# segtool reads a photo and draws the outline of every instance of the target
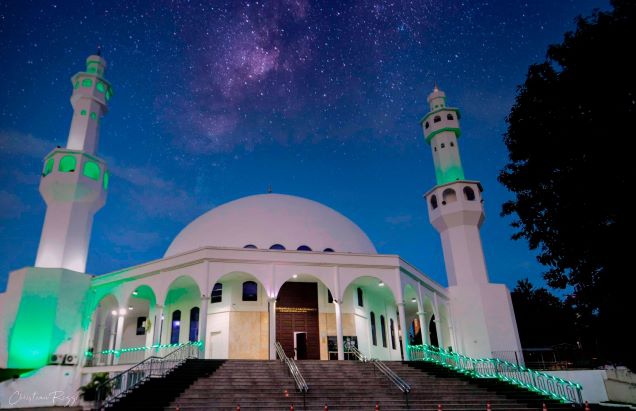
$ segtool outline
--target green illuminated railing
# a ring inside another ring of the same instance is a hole
[[[96,353],[88,351],[85,352],[86,361],[85,366],[100,366],[118,364],[134,364],[139,362],[150,356],[161,356],[185,345],[203,346],[201,341],[196,342],[169,344],[156,344],[149,346],[144,346],[124,348],[117,350],[104,350]]]
[[[438,364],[474,378],[492,378],[512,384],[566,403],[573,403],[582,404],[581,385],[549,374],[533,370],[526,367],[495,358],[487,358],[477,359],[429,345],[409,346],[410,360],[419,360],[431,362]]]

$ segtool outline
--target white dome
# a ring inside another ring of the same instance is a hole
[[[364,232],[349,219],[332,209],[317,202],[299,197],[279,194],[263,194],[244,197],[222,205],[205,213],[186,226],[173,241],[165,254],[166,257],[208,246],[243,248],[247,245],[253,245],[261,249],[269,249],[272,245],[279,244],[290,250],[294,250],[303,245],[314,251],[322,251],[328,248],[336,252],[347,252],[376,254],[375,248]]]

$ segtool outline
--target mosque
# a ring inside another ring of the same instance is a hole
[[[351,347],[357,347],[363,354],[383,360],[409,359],[409,346],[426,343],[478,358],[489,357],[499,351],[522,353],[509,291],[505,285],[489,282],[479,231],[484,219],[481,183],[465,178],[459,155],[460,109],[447,106],[445,93],[436,87],[428,97],[429,111],[420,121],[425,139],[432,149],[437,185],[424,194],[430,221],[441,237],[449,287],[439,284],[396,254],[379,254],[367,235],[351,220],[327,206],[306,198],[270,193],[237,199],[208,211],[187,225],[174,239],[162,258],[102,275],[85,273],[93,218],[106,201],[110,176],[106,161],[97,155],[100,124],[113,94],[111,85],[105,78],[106,60],[93,54],[86,60],[86,69],[71,77],[73,115],[66,147],[53,149],[44,159],[39,188],[47,207],[35,264],[10,273],[7,290],[0,295],[0,369],[13,370],[22,377],[0,382],[0,398],[17,389],[74,392],[93,372],[123,370],[149,356],[162,355],[187,342],[199,342],[203,357],[217,359],[276,359],[275,343],[279,341],[290,358],[335,361],[349,359]]]

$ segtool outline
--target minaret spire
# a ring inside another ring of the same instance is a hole
[[[108,102],[112,95],[112,87],[104,77],[106,62],[100,55],[100,47],[97,54],[89,56],[86,62],[86,70],[75,74],[71,79],[73,90],[70,101],[73,108],[73,114],[66,148],[56,148],[46,156],[40,184],[40,192],[47,205],[47,209],[36,260],[36,267],[63,268],[81,272],[85,271],[88,250],[94,214],[104,205],[109,177],[105,161],[96,156],[99,139],[100,118],[108,111]]]
[[[429,111],[421,120],[424,136],[431,147],[437,183],[426,195],[430,222],[440,234],[445,262],[455,332],[455,350],[476,358],[491,357],[493,351],[520,351],[520,345],[509,293],[504,285],[490,283],[484,257],[479,229],[484,220],[484,214],[481,184],[476,181],[466,180],[460,158],[458,140],[461,133],[459,121],[460,117],[459,109],[446,106],[446,94],[436,85],[428,97]]]

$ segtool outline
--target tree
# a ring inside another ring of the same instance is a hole
[[[535,288],[527,279],[519,280],[511,295],[521,341],[523,348],[547,348],[562,344],[576,345],[577,341],[575,328],[576,324],[576,316],[571,307],[544,288]]]
[[[546,61],[530,67],[524,84],[518,88],[516,100],[507,119],[508,127],[504,140],[509,152],[509,162],[499,175],[499,181],[515,195],[514,199],[503,205],[502,215],[515,215],[513,226],[518,229],[513,238],[527,240],[530,248],[538,250],[538,260],[548,268],[544,275],[550,286],[571,291],[567,300],[576,310],[579,321],[587,326],[583,342],[588,350],[592,349],[609,360],[620,361],[634,368],[635,358],[628,332],[633,326],[636,311],[630,298],[636,288],[635,274],[631,265],[633,208],[631,202],[633,179],[632,150],[628,148],[635,134],[636,88],[636,67],[631,52],[636,34],[636,2],[629,0],[613,0],[611,12],[596,12],[589,18],[578,17],[576,31],[566,33],[563,43],[549,47]]]

